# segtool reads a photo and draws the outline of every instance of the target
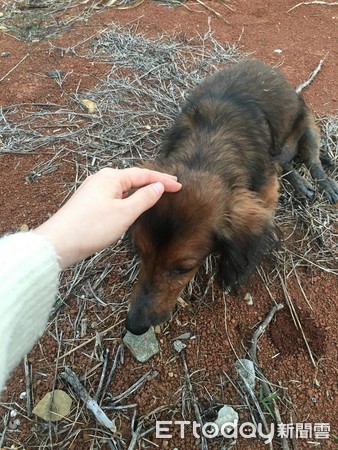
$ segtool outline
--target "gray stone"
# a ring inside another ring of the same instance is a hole
[[[173,342],[173,346],[175,350],[179,353],[185,348],[186,348],[186,344],[185,344],[180,340],[176,340]]]
[[[131,352],[136,359],[141,362],[145,362],[153,356],[159,352],[160,348],[153,328],[150,328],[147,332],[140,336],[134,335],[128,331],[126,333],[123,339],[123,341],[126,346]]]
[[[218,416],[215,422],[220,431],[224,430],[229,434],[232,430],[237,424],[239,419],[239,415],[238,414],[232,407],[225,405],[218,412]],[[224,427],[226,423],[233,424],[233,428],[229,425],[228,427]],[[222,428],[223,425],[223,429]]]
[[[240,380],[244,379],[250,388],[253,390],[255,387],[256,380],[254,363],[251,360],[247,359],[238,359],[235,363],[235,367],[240,379]]]

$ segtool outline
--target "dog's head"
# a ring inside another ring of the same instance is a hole
[[[177,299],[184,288],[193,277],[207,256],[213,252],[219,252],[219,278],[222,284],[231,285],[241,280],[257,261],[266,249],[266,237],[272,226],[272,215],[254,193],[245,189],[226,189],[220,178],[209,174],[195,172],[187,174],[183,173],[179,178],[183,185],[182,190],[174,194],[165,193],[155,206],[141,215],[131,230],[131,237],[134,247],[140,258],[140,270],[137,283],[134,289],[125,327],[134,334],[143,334],[151,326],[157,325],[167,320],[171,315]]]

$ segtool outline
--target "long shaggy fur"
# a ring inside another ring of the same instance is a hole
[[[146,166],[177,175],[183,186],[182,190],[176,194],[165,193],[158,203],[139,218],[131,232],[133,242],[141,260],[139,279],[136,285],[126,323],[127,329],[136,334],[142,334],[152,325],[160,323],[170,316],[180,292],[194,275],[205,258],[212,252],[219,255],[218,277],[223,287],[232,286],[246,279],[260,260],[276,243],[279,237],[273,219],[278,197],[278,176],[277,165],[289,171],[296,180],[295,187],[304,193],[308,187],[304,188],[301,177],[290,168],[290,163],[298,151],[309,165],[319,165],[318,132],[303,100],[295,92],[280,72],[257,61],[247,61],[218,72],[206,80],[192,92],[178,117],[164,139],[161,157]]]

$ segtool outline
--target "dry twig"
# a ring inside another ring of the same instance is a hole
[[[73,390],[80,398],[84,402],[86,406],[94,415],[100,424],[104,426],[110,430],[114,433],[116,432],[116,427],[114,421],[111,421],[104,412],[94,399],[93,399],[82,385],[80,381],[74,372],[66,365],[65,371],[60,374],[63,379],[69,383]]]
[[[32,412],[32,406],[33,402],[32,401],[32,366],[26,354],[23,362],[24,366],[25,380],[26,402],[26,406],[27,416],[30,416]]]
[[[327,55],[319,62],[319,64],[318,65],[308,79],[303,83],[297,86],[295,90],[298,95],[302,90],[310,85],[317,75],[321,69],[325,59]]]
[[[285,12],[288,13],[297,8],[304,5],[313,5],[332,6],[337,6],[338,4],[338,2],[334,2],[317,1],[313,1],[309,2],[302,2],[297,4]]]
[[[29,53],[27,53],[16,65],[3,76],[0,80],[0,82],[1,82],[6,79],[8,75],[9,75],[18,67],[24,62],[29,55]]]
[[[222,14],[221,14],[205,3],[201,0],[196,0],[197,2],[198,3],[204,7],[209,11],[216,15],[217,17],[222,19],[225,23],[229,24],[229,22],[224,18]]]
[[[251,348],[249,353],[251,358],[254,363],[258,366],[257,353],[257,348],[258,340],[260,337],[265,331],[267,327],[270,323],[276,313],[277,312],[283,308],[285,306],[282,304],[278,304],[273,306],[272,307],[264,320],[259,326],[254,333],[252,339],[252,343]]]
[[[185,380],[186,380],[190,395],[191,401],[193,405],[194,410],[196,419],[201,428],[203,427],[203,423],[201,415],[199,406],[193,389],[187,364],[184,352],[184,349],[180,354],[182,359],[185,376]],[[208,450],[208,446],[206,438],[202,433],[201,438],[201,450]]]
[[[250,358],[251,358],[255,365],[259,380],[265,397],[267,398],[271,396],[272,391],[259,365],[257,355],[257,349],[258,341],[260,337],[264,332],[277,312],[284,307],[281,303],[276,305],[272,306],[268,314],[264,320],[259,326],[254,333],[252,339],[252,344],[249,353]],[[282,422],[278,406],[274,398],[272,401],[274,414],[277,424],[281,424]],[[281,440],[282,450],[289,450],[286,438],[282,435]]]
[[[313,356],[313,354],[305,334],[299,318],[296,310],[291,299],[287,289],[286,287],[286,283],[285,281],[279,273],[279,276],[284,295],[286,300],[292,317],[295,325],[298,330],[300,330],[302,337],[308,351],[309,356],[312,363],[314,367],[318,367]]]

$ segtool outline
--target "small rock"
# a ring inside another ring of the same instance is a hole
[[[155,333],[153,328],[150,328],[147,332],[140,336],[134,335],[128,331],[126,333],[123,339],[123,341],[126,346],[131,352],[136,359],[141,362],[145,362],[146,361],[159,352],[160,348],[158,342],[157,342]]]
[[[8,428],[11,430],[15,430],[19,427],[21,423],[20,419],[15,419],[11,421],[10,421],[8,425]]]
[[[249,305],[253,305],[253,298],[251,294],[250,293],[246,293],[246,294],[244,298],[244,299],[247,303]]]
[[[220,431],[224,431],[220,429],[224,424],[229,423],[233,423],[235,426],[235,421],[237,421],[238,423],[239,416],[238,414],[232,407],[225,405],[218,412],[218,416],[215,422]],[[225,431],[228,433],[232,431],[232,426],[227,426],[229,427],[225,427]]]
[[[10,411],[10,417],[15,418],[17,416],[18,412],[18,411],[14,409]]]
[[[185,348],[186,348],[186,343],[185,345],[182,341],[178,340],[176,340],[173,342],[173,346],[175,350],[179,353]]]
[[[154,330],[155,334],[160,334],[161,332],[161,327],[158,325],[154,327]]]
[[[255,389],[255,380],[256,378],[255,373],[255,369],[254,365],[252,361],[247,359],[240,359],[235,362],[235,367],[240,379],[244,379],[251,389]]]
[[[85,98],[81,100],[81,103],[86,107],[87,111],[89,114],[93,114],[97,112],[97,104],[93,101],[89,99]]]
[[[19,396],[19,397],[21,400],[25,400],[27,397],[27,392],[23,391],[25,392],[22,392]]]
[[[29,226],[26,224],[22,224],[20,227],[20,232],[28,232],[29,230]]]
[[[52,392],[48,392],[34,407],[32,413],[46,421],[51,421],[56,422],[61,420],[69,414],[71,410],[72,403],[72,399],[65,391],[56,389]]]

